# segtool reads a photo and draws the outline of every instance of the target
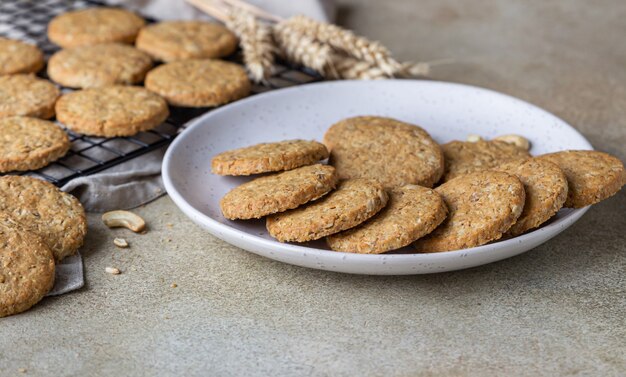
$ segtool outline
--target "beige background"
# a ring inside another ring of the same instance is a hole
[[[151,224],[147,235],[134,235],[122,230],[111,231],[103,227],[97,215],[90,216],[90,230],[84,251],[87,285],[82,291],[45,301],[27,313],[0,320],[0,375],[17,375],[19,368],[27,368],[28,375],[292,375],[323,376],[590,375],[617,376],[626,374],[626,274],[626,190],[593,208],[575,225],[555,239],[521,256],[470,270],[426,276],[392,277],[349,276],[294,267],[256,257],[210,236],[188,221],[166,197],[137,211]],[[434,68],[433,79],[473,84],[508,93],[548,109],[578,128],[597,148],[626,158],[626,1],[538,1],[345,0],[341,1],[340,22],[384,43],[402,59],[427,60],[450,59],[454,63]],[[113,248],[112,237],[123,236],[132,244],[128,251]],[[124,272],[117,277],[103,273],[106,266],[116,266]]]

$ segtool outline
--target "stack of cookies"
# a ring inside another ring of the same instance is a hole
[[[28,309],[42,299],[53,286],[55,273],[55,263],[70,255],[74,255],[83,242],[87,231],[87,224],[84,209],[78,200],[71,195],[61,191],[52,184],[35,178],[24,176],[2,176],[0,180],[0,262],[0,317],[16,314]]]
[[[389,118],[362,116],[343,120],[333,125],[324,136],[324,144],[313,141],[295,140],[261,144],[220,153],[211,160],[214,174],[236,176],[267,173],[231,190],[222,199],[220,204],[223,215],[232,221],[266,217],[266,225],[270,235],[282,242],[304,242],[325,238],[332,251],[377,254],[399,249],[412,244],[419,253],[431,253],[475,247],[506,237],[514,237],[539,227],[555,215],[562,207],[579,208],[597,203],[615,194],[626,182],[625,166],[615,157],[596,151],[564,151],[533,157],[528,153],[529,143],[523,138],[509,135],[489,141],[478,138],[439,145],[420,127]],[[328,165],[320,162],[328,158]]]
[[[69,12],[55,17],[48,25],[48,38],[63,48],[49,59],[47,70],[48,77],[60,86],[77,90],[63,95],[52,82],[35,76],[45,65],[43,53],[35,46],[18,41],[0,38],[0,130],[4,136],[0,141],[0,172],[33,170],[41,168],[65,155],[71,146],[67,135],[52,122],[47,121],[55,116],[58,121],[74,132],[99,137],[131,136],[139,132],[151,129],[163,123],[169,115],[168,105],[190,107],[208,107],[217,106],[248,96],[251,86],[244,69],[239,65],[216,59],[232,54],[236,50],[238,41],[232,32],[219,24],[197,21],[170,21],[147,25],[145,20],[133,13],[122,9],[101,7]]]

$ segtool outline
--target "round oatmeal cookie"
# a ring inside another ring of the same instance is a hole
[[[159,66],[149,72],[146,77],[145,86],[166,99],[170,105],[188,107],[209,107],[221,105],[247,96],[252,88],[244,68],[236,64],[217,60],[187,60],[169,63]]]
[[[375,180],[369,179],[348,179],[340,182],[336,190],[317,201],[305,206],[282,213],[278,213],[267,217],[266,224],[269,234],[281,242],[304,242],[319,239],[354,227],[364,222],[376,214],[387,204],[388,196],[381,184]]]
[[[313,164],[321,160],[328,158],[328,151],[324,145],[315,141],[297,140],[289,140],[285,141],[270,143],[262,143],[247,147],[227,151],[214,156],[212,160],[212,173],[220,175],[231,175],[235,176],[256,174],[276,171],[289,170],[299,167]]]
[[[334,168],[328,165],[316,164],[258,178],[234,188],[221,199],[220,206],[224,217],[232,220],[260,218],[267,215],[292,209],[323,196],[336,187],[338,180]]]
[[[131,136],[141,131],[152,129],[165,121],[169,114],[168,107],[164,99],[144,88],[132,86],[109,86],[105,87],[85,89],[66,94],[61,97],[56,105],[57,119],[73,131],[84,134],[103,137]]]
[[[445,170],[443,178],[444,182],[465,174],[492,169],[503,163],[510,161],[526,159],[531,155],[525,150],[507,142],[494,140],[490,141],[479,140],[475,142],[453,141],[442,145],[445,162]]]
[[[0,37],[0,75],[4,75],[24,73],[37,73],[44,65],[44,59],[43,54],[37,46],[15,40]]]
[[[517,176],[524,185],[525,193],[525,202],[522,213],[515,224],[507,231],[507,235],[515,236],[519,235],[544,223],[558,212],[563,206],[567,197],[568,187],[567,181],[564,173],[557,165],[548,161],[535,158],[525,160],[512,161],[499,166],[494,170],[499,170]]]
[[[147,54],[130,46],[117,43],[107,43],[90,46],[83,46],[59,51],[50,58],[47,70],[49,77],[54,81],[66,87],[77,88],[98,87],[116,84],[134,84],[142,82],[146,74],[152,66],[152,60]]]
[[[331,126],[324,136],[324,141],[330,152],[330,158],[329,163],[337,169],[340,179],[361,178],[369,178],[376,179],[387,188],[391,188],[408,184],[416,184],[427,187],[431,187],[440,179],[444,165],[442,152],[439,146],[426,131],[419,127],[390,118],[371,116],[360,116],[346,119]]]
[[[48,26],[48,37],[53,43],[66,48],[110,42],[133,43],[139,31],[145,24],[144,19],[129,11],[117,8],[95,7],[60,14],[52,19]]]
[[[368,254],[377,254],[404,247],[433,231],[447,216],[447,208],[441,196],[431,189],[415,185],[407,185],[400,187],[394,188],[389,191],[389,200],[386,207],[373,217],[357,227],[327,237],[326,241],[332,250],[346,252]]]
[[[564,172],[568,182],[568,195],[564,206],[570,208],[580,208],[597,203],[614,195],[626,184],[626,174],[624,165],[618,158],[603,152],[584,150],[571,150],[541,155],[537,158],[552,162],[559,166]]]
[[[236,50],[238,42],[236,36],[225,27],[216,23],[200,21],[165,21],[145,26],[139,33],[136,43],[136,47],[151,55],[154,59],[166,62],[170,62],[178,60],[216,58],[228,56]]]
[[[443,198],[449,210],[449,214],[446,220],[430,234],[418,240],[414,244],[418,252],[427,253],[448,251],[476,247],[498,239],[513,225],[521,214],[524,206],[525,196],[524,186],[517,177],[501,171],[483,171],[461,176],[447,182],[435,189]]]
[[[41,300],[53,287],[55,275],[55,263],[52,252],[39,236],[25,229],[7,214],[0,212],[0,249],[0,318],[20,313],[29,309]]]
[[[25,116],[30,116],[44,119],[48,119],[54,116],[55,112],[55,104],[60,94],[60,92],[54,84],[47,80],[41,79],[31,74],[19,74],[15,75],[0,76],[0,117],[14,116],[18,115]]]
[[[52,122],[34,118],[32,117],[12,117],[0,118],[0,174],[12,171],[22,171],[39,169],[65,155],[70,147],[70,142],[66,133],[58,126]]]
[[[87,223],[84,209],[78,200],[73,196],[60,190],[55,186],[48,182],[28,176],[2,176],[0,180],[0,211],[5,212],[26,229],[40,236],[52,251],[57,261],[74,254],[82,244],[87,231]]]

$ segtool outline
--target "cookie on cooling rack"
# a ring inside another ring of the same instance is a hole
[[[525,193],[525,202],[522,213],[515,223],[507,232],[508,235],[515,236],[519,235],[544,223],[557,213],[563,206],[567,197],[568,187],[567,181],[564,173],[557,165],[548,161],[535,158],[524,160],[513,161],[500,165],[495,169],[517,176],[524,185]]]
[[[139,31],[145,24],[144,20],[132,12],[117,8],[95,7],[60,14],[52,19],[48,26],[48,38],[54,43],[65,48],[110,42],[133,43]]]
[[[513,144],[502,141],[494,140],[489,141],[479,140],[474,142],[466,141],[452,141],[441,146],[444,154],[445,164],[445,169],[443,181],[448,181],[458,176],[475,172],[492,169],[505,162],[526,159],[530,157],[528,151]]]
[[[48,182],[28,176],[2,176],[0,180],[0,211],[6,213],[23,227],[41,237],[46,245],[51,249],[57,261],[74,254],[82,244],[87,231],[87,224],[84,209],[78,200],[71,195],[60,190],[55,186]]]
[[[44,65],[44,59],[43,54],[37,46],[25,43],[21,41],[0,37],[0,75],[16,74],[21,73],[37,73]]]
[[[377,254],[404,247],[433,231],[447,216],[447,208],[441,196],[431,189],[415,185],[407,185],[400,187],[394,188],[389,191],[389,200],[386,207],[373,217],[357,227],[327,237],[326,241],[332,250],[345,252],[369,254]]]
[[[50,58],[47,70],[49,77],[54,81],[66,87],[77,88],[97,87],[116,84],[134,84],[142,82],[146,74],[152,66],[152,60],[147,54],[130,46],[117,43],[106,43],[92,46],[83,46],[59,51]]]
[[[626,184],[626,173],[623,163],[617,158],[606,153],[596,151],[580,150],[572,150],[546,154],[537,157],[540,159],[552,162],[559,166],[564,172],[568,182],[568,195],[564,206],[570,208],[580,208],[597,203],[614,195]]]
[[[20,313],[29,309],[41,300],[53,287],[55,275],[55,263],[52,252],[39,236],[27,230],[7,214],[0,211],[0,242],[3,246],[0,250],[0,318]]]
[[[389,118],[370,116],[359,116],[340,121],[332,126],[324,136],[324,141],[330,152],[329,163],[335,167],[341,179],[358,178],[369,178],[376,179],[387,188],[391,188],[408,184],[417,184],[422,186],[431,187],[439,180],[443,171],[443,156],[439,145],[420,127]]]
[[[0,118],[0,153],[0,174],[12,171],[22,171],[39,169],[65,155],[70,147],[70,142],[66,132],[52,122],[34,118],[17,116]]]
[[[378,181],[371,179],[350,179],[339,182],[338,188],[322,198],[307,205],[288,211],[268,216],[266,220],[266,226],[271,236],[282,242],[304,242],[319,239],[354,227],[364,222],[376,214],[387,204],[388,196],[383,187]]]
[[[165,21],[148,25],[141,29],[137,37],[136,46],[151,55],[154,59],[166,62],[170,62],[178,60],[213,58],[228,56],[236,50],[238,44],[236,36],[224,26],[215,23],[200,21]]]
[[[117,85],[97,88],[91,88],[77,91],[63,95],[56,104],[57,119],[66,126],[77,133],[103,137],[131,136],[141,131],[152,129],[165,121],[169,114],[168,106],[163,98],[144,88],[131,86],[121,86]]]
[[[45,119],[53,117],[55,113],[55,104],[60,94],[60,92],[54,84],[46,80],[38,78],[31,74],[17,74],[15,75],[0,76],[0,117],[14,116],[18,115],[23,116],[30,116]]]
[[[501,171],[483,171],[460,176],[445,183],[434,190],[443,197],[450,213],[445,221],[430,234],[416,241],[414,245],[418,252],[426,253],[447,251],[474,247],[479,246],[498,239],[515,223],[521,214],[524,206],[525,196],[524,186],[517,177]]]
[[[337,177],[334,168],[328,165],[316,164],[258,178],[234,188],[223,197],[220,202],[220,207],[224,216],[229,219],[247,219],[260,218],[267,215],[292,209],[323,196],[336,187]]]
[[[211,163],[213,173],[220,175],[231,175],[235,176],[255,174],[288,170],[316,163],[318,161],[328,158],[328,151],[324,145],[316,141],[298,140],[289,140],[285,141],[270,143],[262,143],[247,147],[227,151],[214,156]]]
[[[172,62],[159,66],[148,72],[145,81],[146,88],[164,97],[171,105],[187,107],[209,107],[221,105],[247,96],[252,88],[245,70],[237,64],[216,60],[189,60]]]

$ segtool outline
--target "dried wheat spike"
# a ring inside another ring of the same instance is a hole
[[[324,44],[330,45],[332,47],[356,58],[367,62],[378,67],[387,75],[393,75],[402,70],[402,65],[390,56],[391,54],[388,49],[378,42],[371,41],[364,37],[358,36],[351,31],[332,24],[320,22],[309,18],[305,16],[295,16],[283,22],[290,27],[289,28]]]
[[[331,66],[326,70],[325,77],[333,79],[369,80],[373,80],[389,78],[391,77],[378,67],[362,60],[358,60],[352,57],[340,54],[335,54],[333,57]]]
[[[239,38],[245,64],[248,74],[252,81],[259,83],[264,82],[270,77],[274,69],[275,56],[277,52],[277,48],[272,37],[272,30],[270,26],[256,19],[251,13],[239,10],[235,12],[229,12],[226,22],[227,27],[233,31]]]
[[[278,44],[282,49],[287,59],[295,63],[300,64],[315,70],[322,74],[326,72],[331,61],[333,52],[330,46],[319,42],[301,32],[290,23],[284,22],[280,22],[274,26],[274,36]]]

